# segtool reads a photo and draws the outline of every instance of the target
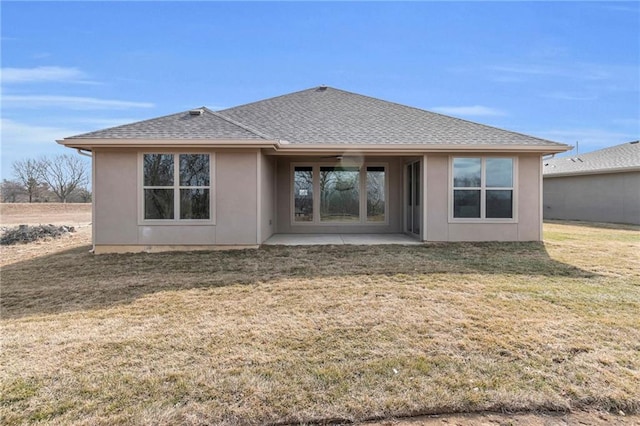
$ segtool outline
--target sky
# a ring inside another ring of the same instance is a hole
[[[1,178],[11,178],[13,161],[74,152],[55,143],[56,139],[205,106],[217,110],[322,85],[328,86],[474,121],[579,147],[580,154],[640,138],[640,2],[140,2],[59,2],[1,1]]]

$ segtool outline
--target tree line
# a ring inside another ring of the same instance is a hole
[[[63,203],[72,202],[91,202],[92,193],[87,187],[89,180],[89,165],[83,158],[66,154],[53,157],[43,157],[36,159],[31,158],[12,162],[12,179],[4,179],[0,185],[0,198],[3,203],[20,202],[59,202]]]

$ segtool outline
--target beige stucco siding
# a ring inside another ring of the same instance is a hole
[[[518,155],[516,163],[514,219],[502,221],[480,220],[475,222],[455,220],[450,217],[451,190],[449,169],[451,158],[450,153],[428,154],[421,157],[365,157],[365,165],[386,165],[386,210],[387,222],[379,224],[360,223],[354,224],[306,224],[292,223],[292,165],[297,163],[315,165],[336,163],[326,159],[266,155],[258,149],[233,150],[227,149],[208,150],[213,160],[213,175],[211,191],[213,211],[211,223],[190,223],[152,224],[141,220],[141,195],[140,152],[134,149],[95,149],[94,153],[95,183],[95,231],[94,242],[97,247],[126,246],[148,247],[171,246],[207,247],[212,246],[257,246],[276,233],[399,233],[404,231],[405,199],[404,167],[408,160],[422,159],[425,183],[422,204],[426,231],[421,237],[426,241],[528,241],[541,239],[541,164],[539,155],[527,154]],[[635,200],[635,204],[626,204],[619,209],[628,217],[638,217],[640,201],[637,189],[640,177],[637,172],[633,177],[613,177],[623,181],[617,183],[627,200]],[[575,201],[576,208],[584,209],[586,204]]]
[[[542,165],[540,156],[523,155],[518,158],[518,212],[517,241],[536,241],[542,239],[541,231],[541,208],[540,204],[542,200],[541,191],[541,167]]]
[[[306,165],[323,164],[333,164],[330,159],[307,158],[277,157],[276,177],[277,187],[276,193],[277,205],[277,233],[402,233],[402,196],[403,192],[402,173],[402,159],[398,157],[368,157],[364,159],[366,164],[383,164],[387,166],[387,180],[388,188],[386,204],[387,223],[381,224],[368,224],[364,223],[352,224],[306,224],[292,223],[292,171],[291,173],[292,163],[296,164],[301,163]]]
[[[138,234],[138,244],[143,245],[213,245],[216,241],[215,226],[192,225],[139,225],[137,230]]]
[[[261,227],[260,232],[260,244],[267,239],[275,232],[275,203],[276,199],[275,184],[275,163],[276,159],[260,153],[260,195],[260,212],[259,219]]]
[[[257,240],[257,214],[258,210],[257,197],[258,190],[257,181],[258,158],[257,151],[251,150],[247,152],[216,152],[216,237],[215,244],[229,245],[234,244],[260,244]]]
[[[95,228],[94,243],[99,253],[101,246],[112,248],[116,246],[176,246],[251,245],[259,244],[257,232],[258,227],[257,180],[259,154],[258,150],[236,151],[204,151],[212,154],[213,178],[211,192],[213,203],[215,223],[199,224],[149,224],[140,220],[141,198],[141,185],[139,171],[139,152],[135,150],[111,150],[106,149],[93,151],[95,174]]]
[[[557,219],[636,224],[640,224],[640,172],[629,172],[625,173],[616,173],[544,178],[544,197],[543,210],[545,219]]]
[[[426,234],[427,241],[449,241],[448,212],[448,200],[449,194],[448,173],[449,155],[430,155],[427,156],[426,165],[426,189],[427,197],[425,205],[427,209],[426,217],[427,221]]]
[[[93,151],[93,158],[95,170],[94,182],[95,188],[94,213],[95,227],[94,244],[138,244],[137,205],[137,155],[135,151],[98,151]]]
[[[426,162],[426,181],[427,185],[426,216],[427,227],[426,241],[536,241],[541,239],[540,230],[540,155],[523,155],[517,156],[517,175],[515,181],[515,197],[516,203],[515,210],[516,220],[501,222],[483,221],[457,221],[450,218],[450,195],[451,190],[449,170],[450,155],[444,154],[428,154]]]

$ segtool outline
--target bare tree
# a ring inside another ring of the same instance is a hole
[[[41,174],[41,162],[37,161],[34,159],[28,159],[26,160],[16,161],[12,163],[13,172],[15,179],[23,188],[28,196],[28,202],[30,203],[34,202],[37,197],[40,184],[39,178]]]
[[[14,180],[10,180],[4,179],[0,185],[0,201],[4,203],[11,203],[22,202],[26,198],[25,194],[25,190],[21,183]]]
[[[43,158],[38,162],[41,164],[40,175],[41,180],[47,184],[52,192],[55,194],[62,203],[66,203],[69,196],[74,190],[87,184],[88,178],[87,163],[78,157],[64,154],[59,155],[52,159],[47,158]]]

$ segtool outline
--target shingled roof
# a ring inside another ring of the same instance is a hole
[[[65,139],[191,139],[236,139],[240,140],[251,139],[267,139],[257,132],[223,117],[204,107],[196,109],[161,117],[73,136]]]
[[[377,99],[329,87],[318,87],[220,111],[221,115],[243,123],[247,123],[276,138],[296,144],[319,144],[323,143],[340,144],[449,144],[549,145],[555,143],[549,141],[467,121],[411,107]]]
[[[398,104],[329,87],[321,86],[215,112],[202,107],[202,115],[192,115],[186,112],[75,136],[66,139],[176,139],[195,140],[199,139],[254,140],[259,139],[285,142],[291,144],[383,144],[460,145],[527,146],[565,147],[565,145],[542,139]]]
[[[545,160],[543,168],[543,173],[545,177],[565,175],[574,175],[604,173],[632,171],[636,170],[640,171],[640,141],[634,141],[591,152],[577,156],[557,158]]]

